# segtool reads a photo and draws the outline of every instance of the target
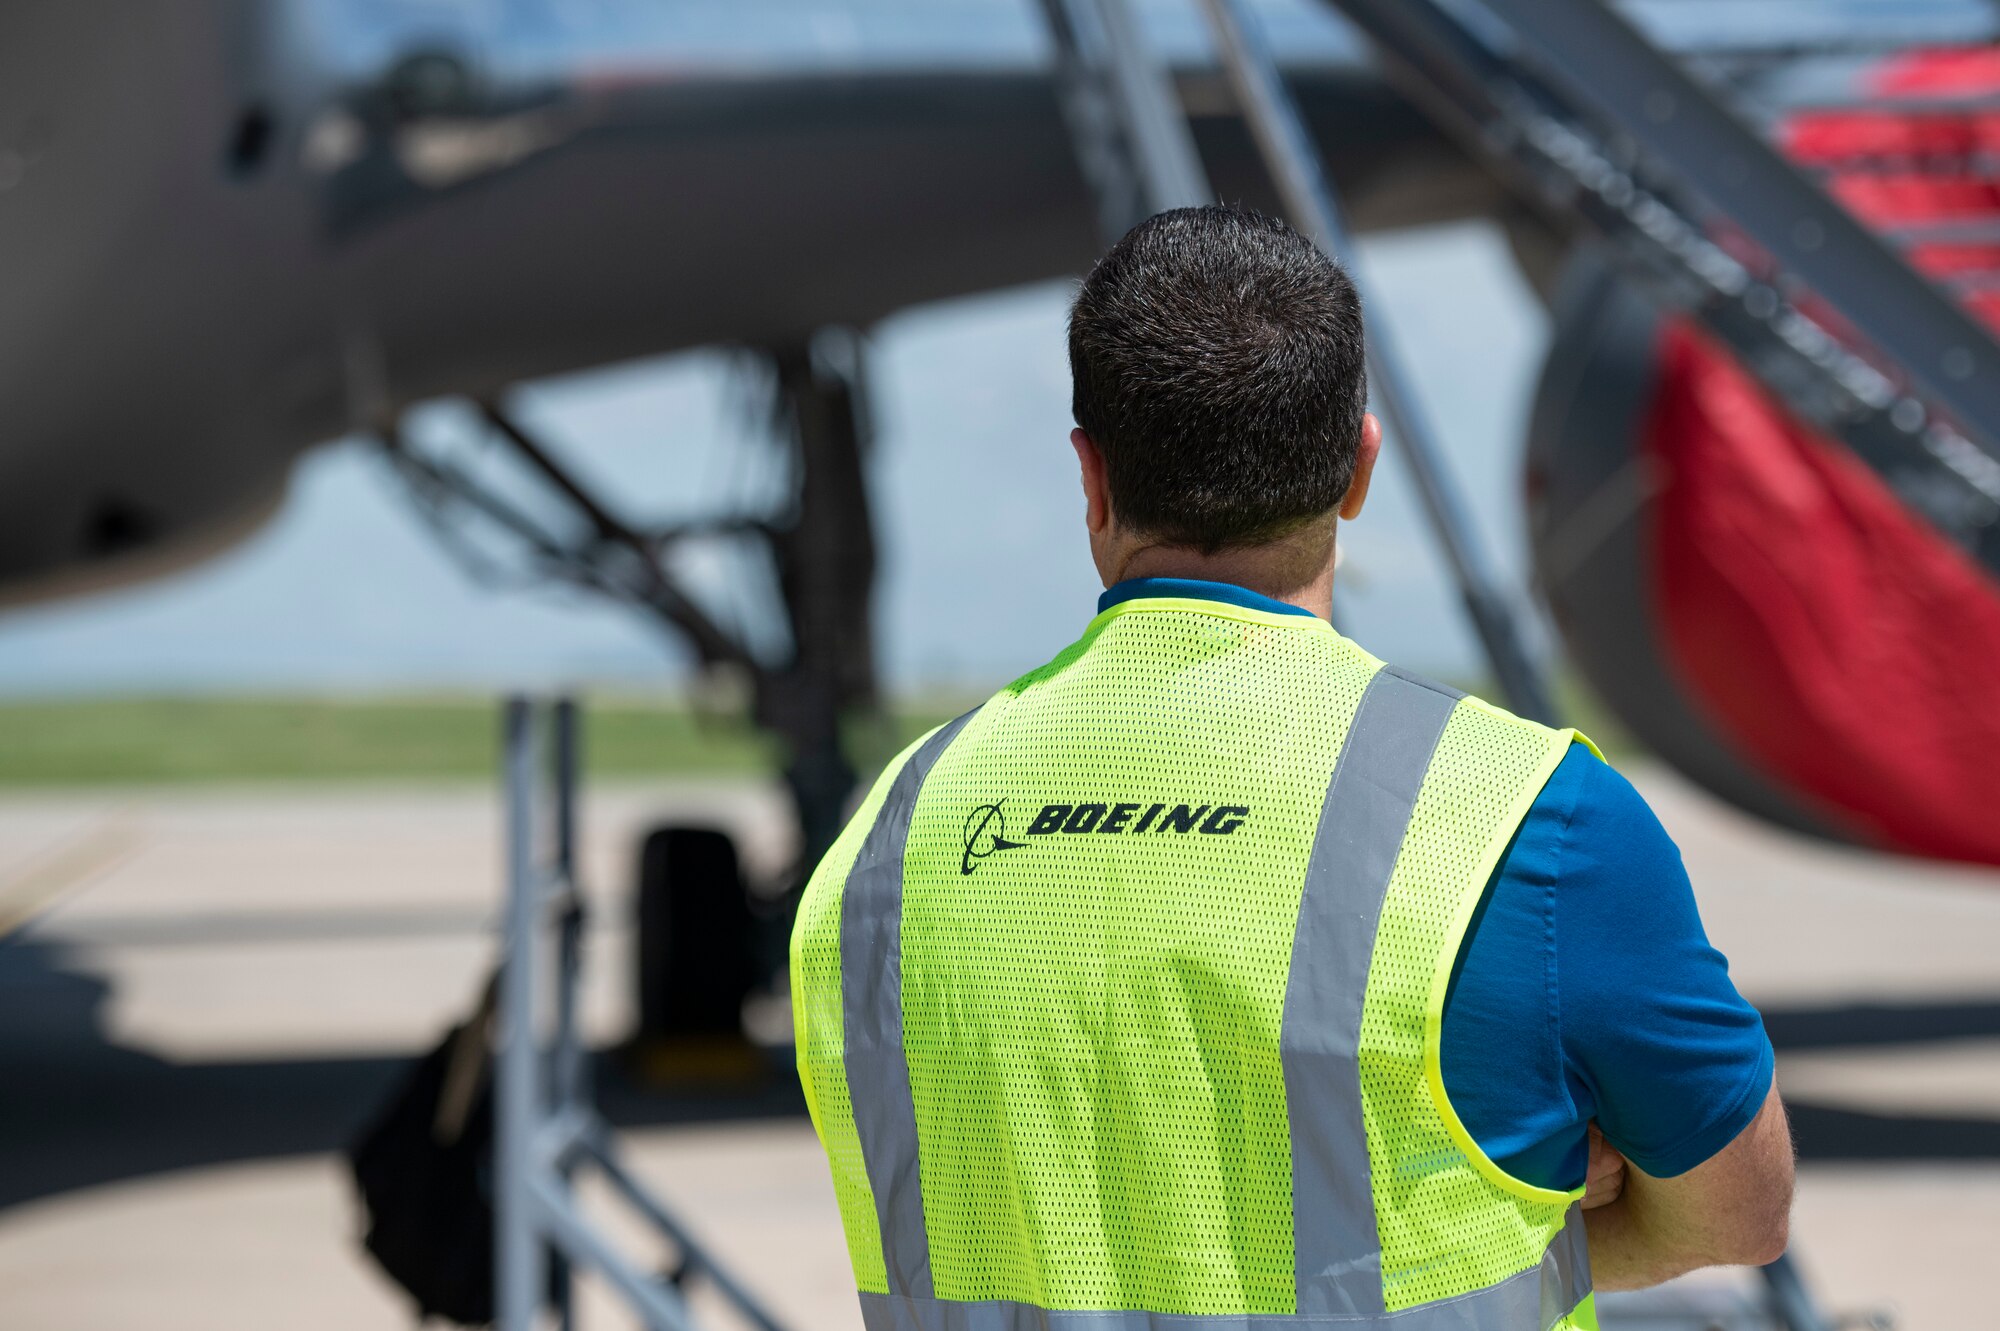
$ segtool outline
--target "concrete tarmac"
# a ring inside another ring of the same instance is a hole
[[[359,1253],[353,1193],[338,1155],[404,1066],[470,1007],[492,961],[500,869],[498,799],[490,788],[303,788],[9,794],[0,798],[0,919],[27,918],[0,949],[0,1329],[38,1331],[396,1328],[415,1323],[409,1304]],[[1914,1331],[2000,1326],[1986,1270],[2000,1233],[2000,875],[1827,847],[1752,823],[1658,770],[1634,775],[1684,849],[1709,927],[1745,992],[1766,1009],[1803,1149],[1794,1249],[1830,1308],[1885,1311]],[[796,1327],[859,1325],[825,1164],[786,1087],[750,1106],[625,1099],[626,1142],[639,1171]],[[594,901],[586,1029],[608,1045],[630,1028],[630,935],[624,902],[637,838],[656,820],[705,821],[734,830],[755,868],[782,863],[782,807],[770,788],[739,782],[593,787],[585,805],[584,876]],[[591,1329],[632,1324],[602,1289],[587,1285],[582,1314]],[[645,1235],[593,1198],[649,1263]],[[786,1018],[777,1004],[760,1016],[775,1036]],[[1747,1284],[1725,1273],[1701,1278],[1703,1288]]]

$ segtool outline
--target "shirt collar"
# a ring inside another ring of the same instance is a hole
[[[1140,578],[1123,581],[1106,590],[1098,599],[1099,614],[1125,602],[1145,598],[1178,598],[1208,600],[1269,613],[1298,615],[1313,618],[1312,612],[1302,607],[1286,603],[1234,584],[1201,580],[1174,578]]]

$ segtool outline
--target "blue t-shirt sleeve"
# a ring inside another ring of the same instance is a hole
[[[1442,1054],[1445,1086],[1466,1128],[1496,1164],[1530,1183],[1566,1190],[1583,1182],[1590,1120],[1641,1169],[1661,1177],[1684,1172],[1726,1146],[1753,1117],[1771,1083],[1772,1055],[1759,1017],[1730,983],[1725,959],[1707,941],[1678,849],[1632,786],[1582,745],[1572,746],[1501,856],[1458,958],[1443,1017]]]
[[[1621,775],[1577,745],[1568,760],[1583,764],[1560,853],[1554,920],[1557,1022],[1570,1092],[1597,1121],[1607,1140],[1641,1169],[1656,1177],[1676,1176],[1708,1159],[1733,1140],[1755,1116],[1771,1086],[1774,1058],[1759,1015],[1735,990],[1722,954],[1709,944],[1678,849],[1644,800]]]

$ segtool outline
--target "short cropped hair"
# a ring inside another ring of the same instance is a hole
[[[1078,290],[1068,326],[1074,418],[1105,458],[1112,504],[1119,522],[1155,540],[1212,553],[1280,538],[1337,507],[1353,475],[1366,399],[1362,316],[1357,290],[1340,266],[1283,222],[1243,208],[1213,205],[1165,211],[1137,225],[1098,261]]]

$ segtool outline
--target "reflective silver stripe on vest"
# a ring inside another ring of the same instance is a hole
[[[1380,1315],[1383,1309],[1381,1258],[1357,1064],[1363,1004],[1382,902],[1431,758],[1460,694],[1384,666],[1367,685],[1336,762],[1306,872],[1283,1009],[1281,1043],[1291,1143],[1297,1308],[1301,1314]]]
[[[917,1131],[908,1066],[904,1055],[901,995],[901,925],[905,847],[918,794],[932,766],[974,713],[969,712],[940,728],[919,747],[896,776],[845,882],[840,921],[840,938],[845,1068],[861,1150],[879,1221],[888,1285],[892,1293],[927,1298],[933,1289],[921,1192]]]
[[[1573,1203],[1567,1210],[1563,1229],[1554,1239],[1541,1264],[1542,1283],[1541,1326],[1551,1327],[1593,1291],[1588,1253],[1587,1232],[1581,1203]]]
[[[1312,1314],[1162,1314],[1133,1311],[1047,1310],[1029,1304],[1003,1301],[960,1302],[864,1293],[859,1296],[866,1331],[1297,1331],[1301,1328],[1322,1328],[1326,1331],[1549,1331],[1590,1292],[1580,1208],[1572,1207],[1565,1226],[1538,1267],[1471,1294],[1393,1312]]]

